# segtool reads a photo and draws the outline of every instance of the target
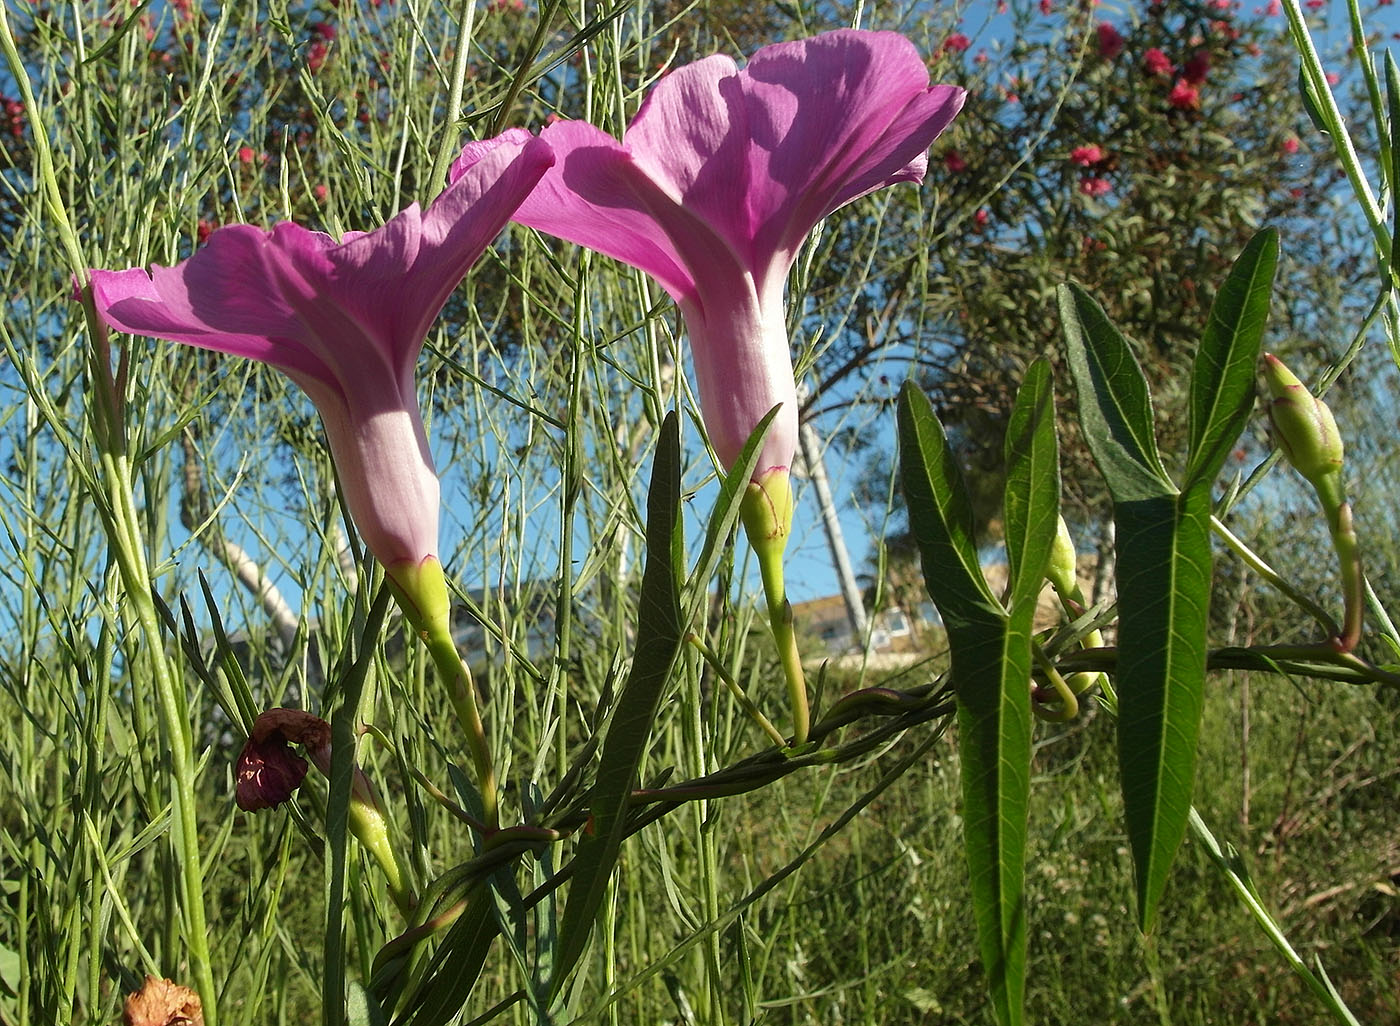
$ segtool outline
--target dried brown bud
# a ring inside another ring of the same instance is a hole
[[[188,988],[174,983],[168,979],[160,979],[147,975],[140,990],[128,996],[124,1004],[123,1019],[125,1026],[203,1026],[204,1020],[201,1001],[198,995]]]

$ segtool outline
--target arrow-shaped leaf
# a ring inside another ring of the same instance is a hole
[[[1146,380],[1129,345],[1093,299],[1079,287],[1071,284],[1058,286],[1059,304],[1070,364],[1079,394],[1079,413],[1085,439],[1117,502],[1174,494],[1176,490],[1163,469],[1156,444],[1151,399]]]
[[[1058,451],[1054,417],[1054,398],[1049,363],[1043,357],[1032,363],[1023,381],[1011,413],[1004,446],[1006,471],[1004,514],[1011,610],[1026,603],[1034,606],[1045,584],[1045,573],[1056,532],[1060,491]]]
[[[1279,247],[1277,230],[1269,227],[1256,234],[1237,259],[1211,307],[1208,323],[1193,363],[1190,392],[1187,484],[1199,480],[1213,481],[1219,473],[1229,451],[1245,427],[1255,403],[1255,381],[1263,331],[1269,314],[1270,300]]]
[[[1207,622],[1211,580],[1209,482],[1201,482],[1180,495],[1120,504],[1116,507],[1117,587],[1120,613],[1118,675],[1118,746],[1126,825],[1136,871],[1139,926],[1150,932],[1170,868],[1187,826],[1205,681]]]
[[[1116,583],[1120,613],[1118,636],[1119,763],[1126,824],[1135,865],[1139,927],[1150,931],[1169,870],[1187,825],[1204,688],[1207,620],[1211,579],[1209,538],[1210,480],[1199,480],[1180,493],[1165,474],[1156,452],[1150,398],[1142,372],[1125,341],[1089,296],[1073,286],[1060,286],[1060,301],[1071,368],[1076,379],[1082,432],[1113,494],[1117,553]],[[1231,420],[1233,413],[1204,415],[1199,435],[1203,439]]]
[[[908,383],[901,392],[898,413],[902,481],[913,535],[920,551],[925,580],[948,630],[953,682],[958,701],[959,747],[964,805],[964,838],[978,937],[993,1005],[1002,1026],[1017,1026],[1023,1019],[1026,928],[1023,886],[1031,740],[1030,684],[1032,603],[1023,603],[1009,616],[991,594],[977,564],[967,492],[945,436],[926,398]],[[1028,484],[1044,476],[1044,444],[1017,445],[1017,478]],[[1018,495],[1022,523],[1028,525],[1040,515],[1040,498],[1032,515],[1028,494]],[[1023,554],[1039,546],[1039,528],[1026,528]],[[1033,388],[1026,406],[1034,408],[1039,391]],[[1043,439],[1034,425],[1028,437]],[[1034,472],[1022,472],[1034,462]]]

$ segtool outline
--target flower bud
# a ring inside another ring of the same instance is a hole
[[[1057,529],[1045,575],[1047,579],[1059,594],[1067,598],[1078,600],[1077,559],[1073,541],[1064,518],[1061,516],[1057,518]]]
[[[1326,404],[1311,395],[1297,377],[1290,372],[1284,364],[1271,354],[1265,354],[1264,376],[1273,398],[1269,410],[1275,439],[1294,468],[1316,488],[1330,490],[1331,482],[1340,471],[1343,459],[1343,443],[1332,414]]]

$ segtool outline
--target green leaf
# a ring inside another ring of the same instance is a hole
[[[1070,365],[1078,391],[1080,419],[1085,439],[1116,501],[1130,501],[1173,494],[1177,491],[1163,469],[1156,445],[1151,400],[1144,375],[1126,340],[1089,295],[1076,285],[1061,285],[1057,292]]]
[[[1056,533],[1060,491],[1058,451],[1054,417],[1054,398],[1049,363],[1042,357],[1031,364],[1012,409],[1004,446],[1007,472],[1004,505],[1010,608],[1036,603],[1043,588],[1046,569]]]
[[[498,930],[492,899],[486,894],[484,882],[473,886],[466,896],[466,906],[462,914],[447,931],[428,966],[423,980],[405,1011],[395,1018],[393,1026],[442,1026],[454,1020],[467,1002],[484,966]]]
[[[570,972],[582,956],[621,850],[628,797],[636,785],[640,762],[649,742],[657,711],[683,642],[676,554],[679,536],[681,458],[678,420],[673,412],[663,421],[648,494],[647,551],[640,596],[636,649],[630,674],[620,695],[603,743],[597,777],[589,796],[594,831],[580,842],[573,863],[572,880],[561,924],[551,995],[557,998]]]
[[[898,435],[903,485],[910,518],[911,531],[920,542],[925,578],[930,594],[946,625],[970,618],[983,620],[1003,615],[1002,607],[990,590],[981,571],[974,538],[971,502],[955,458],[929,400],[909,381],[901,389],[897,410]]]
[[[1073,286],[1061,286],[1060,300],[1071,365],[1078,386],[1082,430],[1113,495],[1117,545],[1119,757],[1127,829],[1135,867],[1139,926],[1150,931],[1170,868],[1185,831],[1189,811],[1204,687],[1211,566],[1209,531],[1211,474],[1198,473],[1182,493],[1165,476],[1153,442],[1151,404],[1144,378],[1124,340],[1089,296]],[[1210,438],[1225,434],[1237,411],[1202,397],[1199,434],[1201,451],[1213,448]],[[1216,340],[1214,353],[1228,352],[1230,344]],[[1239,373],[1233,357],[1227,358],[1231,378]],[[1201,473],[1209,467],[1203,456],[1195,465]],[[1252,285],[1240,287],[1246,297],[1256,294]]]
[[[1314,128],[1321,134],[1325,136],[1330,135],[1327,125],[1327,120],[1323,113],[1321,100],[1307,75],[1305,66],[1300,62],[1297,80],[1298,91],[1305,110]]]
[[[362,984],[353,980],[350,985],[348,1008],[348,1026],[387,1026],[388,1020],[382,1009],[368,994]]]
[[[1035,602],[1017,602],[1009,615],[990,593],[977,562],[966,491],[943,432],[926,398],[907,383],[901,393],[898,412],[902,480],[913,534],[920,551],[925,580],[947,627],[958,714],[965,847],[979,944],[993,1006],[1003,1026],[1022,1023],[1027,936],[1024,877],[1032,723],[1030,705],[1031,633]],[[1050,450],[1053,454],[1053,424],[1041,404],[1048,400],[1048,372],[1035,370],[1015,421],[1016,498],[1007,497],[1022,532],[1016,559],[1027,574],[1042,545],[1044,508],[1056,500],[1045,484],[1055,459],[1047,459],[1045,430],[1051,431]],[[1053,539],[1053,512],[1048,525]]]
[[[1387,50],[1385,70],[1389,127],[1389,191],[1394,197],[1400,187],[1400,71],[1391,52]],[[1392,281],[1396,280],[1397,240],[1400,240],[1400,215],[1392,208],[1391,270]]]
[[[1138,922],[1144,933],[1152,929],[1169,870],[1187,826],[1203,700],[1207,647],[1207,626],[1211,581],[1210,524],[1210,481],[1200,481],[1180,495],[1120,503],[1115,508],[1117,560],[1116,580],[1120,613],[1118,650],[1118,751],[1127,830],[1135,866]]]
[[[1232,447],[1244,429],[1255,405],[1257,367],[1264,328],[1267,320],[1279,246],[1277,229],[1267,228],[1257,233],[1238,257],[1216,297],[1193,364],[1190,392],[1187,485],[1198,480],[1214,481]]]
[[[704,543],[689,582],[689,597],[686,621],[690,621],[696,608],[709,599],[709,583],[725,550],[725,545],[739,519],[742,499],[756,467],[771,424],[781,408],[780,403],[767,413],[750,435],[736,460],[722,480],[720,493],[708,523]]]

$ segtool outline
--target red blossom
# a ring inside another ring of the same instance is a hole
[[[319,202],[324,203],[328,195],[328,188],[324,183],[319,183],[313,187],[314,198]]]
[[[1153,47],[1143,54],[1143,66],[1149,74],[1165,77],[1169,77],[1176,72],[1175,66],[1162,50]]]
[[[1090,177],[1082,180],[1079,185],[1080,192],[1087,196],[1094,197],[1101,197],[1112,191],[1112,185],[1109,180],[1099,177]]]
[[[1176,109],[1187,110],[1200,110],[1200,94],[1198,89],[1183,79],[1176,82],[1167,97],[1169,105]]]
[[[245,145],[239,148],[237,152],[237,157],[240,162],[246,165],[251,165],[255,159],[255,151],[250,147]]]
[[[1095,144],[1077,147],[1070,152],[1070,161],[1082,167],[1091,167],[1103,161],[1107,155],[1105,151]]]
[[[1292,155],[1297,153],[1300,147],[1300,143],[1297,137],[1289,136],[1282,141],[1281,148],[1282,152],[1287,155]]]
[[[1039,9],[1041,14],[1047,16],[1051,14],[1053,7],[1052,0],[1039,0]]]
[[[967,163],[957,150],[949,150],[944,156],[944,163],[947,170],[952,173],[956,174],[961,173],[967,169]]]
[[[1114,60],[1122,53],[1125,43],[1124,38],[1111,23],[1103,22],[1098,25],[1097,30],[1098,55],[1105,60]]]
[[[206,219],[200,219],[197,224],[196,229],[196,234],[198,243],[203,244],[217,227],[216,224]]]
[[[960,53],[965,51],[970,47],[971,43],[970,39],[964,34],[960,33],[953,33],[945,39],[942,45],[942,52],[947,53]]]
[[[974,215],[974,220],[977,226],[985,226],[989,221],[990,216],[986,208],[979,208]]]
[[[328,42],[334,39],[336,35],[336,31],[335,26],[325,21],[317,21],[310,26],[310,30],[312,35]]]

